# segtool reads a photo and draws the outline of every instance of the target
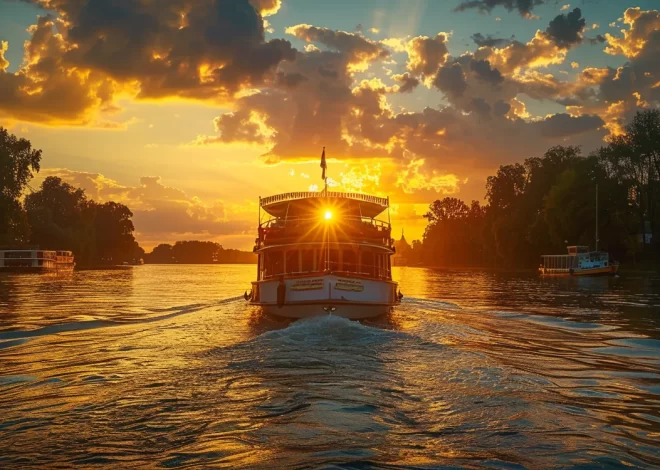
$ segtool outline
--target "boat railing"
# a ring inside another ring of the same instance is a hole
[[[263,280],[267,280],[276,279],[284,276],[285,278],[298,277],[329,274],[348,277],[355,276],[371,279],[375,279],[379,280],[386,279],[391,279],[391,272],[387,267],[375,265],[361,265],[361,270],[345,270],[347,269],[338,270],[330,268],[324,270],[322,269],[317,269],[297,271],[270,273],[264,272]],[[364,268],[373,268],[365,271]]]
[[[11,260],[50,260],[55,261],[57,258],[53,251],[52,253],[44,253],[40,256],[38,255],[34,255],[30,254],[26,256],[8,256],[5,253],[5,257],[0,257],[0,259]]]
[[[255,241],[258,249],[266,245],[290,243],[295,243],[301,241],[301,236],[309,237],[311,230],[318,222],[317,218],[292,218],[286,219],[271,219],[261,224],[258,231],[259,236]],[[339,237],[344,240],[353,240],[357,243],[370,242],[384,246],[391,247],[393,242],[391,238],[391,228],[389,223],[375,219],[356,217],[345,217],[340,227],[333,233],[333,237]]]
[[[314,192],[306,191],[308,192],[292,192],[275,195],[259,199],[262,208],[275,203],[310,198],[333,198],[352,199],[364,202],[376,204],[385,207],[389,207],[389,199],[385,198],[361,193],[345,192],[334,192],[330,191]]]
[[[319,217],[272,217],[260,223],[258,228],[278,228],[283,229],[288,227],[309,224],[315,224],[319,223]],[[359,216],[341,216],[341,225],[362,223],[363,224],[368,224],[378,228],[389,229],[390,225],[389,223],[375,218]]]

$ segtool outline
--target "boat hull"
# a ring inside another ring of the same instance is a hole
[[[280,307],[276,305],[267,305],[261,304],[262,309],[266,314],[285,318],[299,319],[308,318],[326,315],[332,315],[354,320],[373,318],[389,314],[393,309],[393,305],[375,305],[351,303],[321,302],[323,303],[315,303],[287,304]]]
[[[556,270],[540,268],[539,271],[541,275],[546,276],[560,277],[565,276],[565,277],[572,276],[613,276],[617,274],[619,265],[611,265],[604,267],[587,269],[571,270]]]
[[[66,264],[64,265],[58,265],[54,267],[36,266],[4,266],[0,267],[0,273],[4,272],[7,273],[51,273],[55,274],[62,273],[73,273],[75,264]]]
[[[266,314],[297,319],[325,315],[334,315],[350,319],[360,319],[373,318],[390,313],[397,303],[397,283],[387,280],[379,280],[340,276],[331,274],[317,276],[254,282],[251,304],[261,307]],[[280,282],[285,286],[281,288]]]

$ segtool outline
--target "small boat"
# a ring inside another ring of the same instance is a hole
[[[258,255],[257,280],[252,283],[252,292],[244,295],[252,305],[260,306],[265,313],[288,318],[302,318],[330,314],[352,319],[372,318],[388,313],[400,302],[401,294],[397,292],[398,284],[392,280],[390,257],[395,253],[389,220],[389,199],[365,194],[328,191],[325,167],[325,149],[322,158],[323,178],[326,182],[325,190],[314,192],[292,192],[259,199],[259,226],[254,251]],[[376,219],[386,210],[388,214],[388,222]]]
[[[539,271],[543,275],[566,276],[583,276],[606,275],[614,275],[618,273],[619,264],[610,260],[609,252],[589,251],[589,246],[567,246],[568,254],[564,255],[543,255]]]
[[[0,272],[72,272],[75,266],[74,257],[72,251],[52,250],[32,250],[0,250]]]
[[[598,235],[598,185],[596,185],[595,212],[596,212],[595,235],[595,251],[590,251],[588,246],[567,246],[568,254],[564,255],[543,255],[541,263],[538,269],[540,274],[544,275],[563,276],[584,276],[617,275],[619,264],[611,260],[609,253],[598,251],[599,236]]]

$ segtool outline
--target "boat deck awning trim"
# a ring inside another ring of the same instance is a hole
[[[276,217],[280,217],[287,213],[291,213],[286,209],[296,206],[302,210],[323,204],[325,200],[332,204],[339,203],[354,206],[354,212],[359,213],[367,217],[374,217],[384,211],[389,207],[389,198],[385,198],[361,193],[325,191],[318,192],[291,192],[260,198],[260,206],[268,213]]]

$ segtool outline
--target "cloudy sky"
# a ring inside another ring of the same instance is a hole
[[[326,146],[330,176],[335,189],[391,196],[395,233],[405,226],[407,238],[420,238],[425,225],[421,215],[432,200],[446,196],[483,200],[485,179],[500,166],[537,155],[555,144],[578,144],[588,151],[600,145],[607,136],[616,133],[636,110],[660,105],[660,15],[656,0],[365,0],[0,0],[0,124],[44,150],[40,179],[54,174],[85,189],[92,199],[124,201],[133,211],[138,240],[145,248],[182,239],[213,239],[228,247],[250,249],[254,238],[258,197],[293,190],[306,190],[321,187],[319,160],[322,146]]]

